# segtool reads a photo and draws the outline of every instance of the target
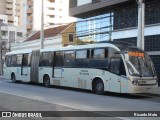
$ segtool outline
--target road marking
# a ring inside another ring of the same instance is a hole
[[[74,109],[76,109],[76,111],[79,110],[86,111],[92,111],[88,109],[88,110],[87,109],[77,108],[72,106],[59,103],[50,103],[50,102],[45,100],[41,97],[37,96],[33,97],[34,96],[30,97],[22,95],[14,94],[16,93],[11,93],[4,91],[2,91],[0,90],[1,93],[4,93],[12,95],[21,97],[30,99],[35,100],[41,101],[44,102],[51,104],[53,104],[61,106],[68,107]],[[133,119],[129,119],[121,117],[113,117],[116,118],[123,120],[131,120]],[[41,99],[36,99],[39,98]],[[90,107],[90,106],[89,105],[89,107]],[[98,111],[97,110],[97,112],[98,112]],[[103,114],[102,113],[102,115],[103,115]],[[112,116],[111,115],[111,117],[112,117]]]

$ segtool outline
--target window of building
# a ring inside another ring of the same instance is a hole
[[[73,34],[69,34],[69,39],[68,37],[69,41],[70,42],[74,42],[74,35]]]
[[[160,51],[160,35],[153,35],[149,36],[145,36],[145,42],[144,40],[145,44],[145,51]]]
[[[158,79],[160,80],[160,55],[152,55],[150,56],[154,64],[156,71]],[[158,81],[158,82],[160,86],[160,81]]]
[[[132,44],[136,46],[137,46],[137,37],[133,37],[129,38],[124,38],[118,39],[114,39],[114,41],[124,42]]]
[[[17,32],[17,36],[20,37],[22,37],[22,32]]]
[[[76,33],[77,39],[82,41],[86,41],[86,40],[90,42],[88,43],[93,43],[95,41],[106,41],[110,40],[111,36],[111,32],[113,28],[113,12],[109,13],[103,13],[102,15],[102,13],[96,16],[92,15],[94,16],[89,16],[88,18],[82,19],[78,19],[78,21],[76,25]]]
[[[3,36],[7,35],[7,31],[1,31],[1,35]]]
[[[69,3],[69,8],[72,8],[77,7],[77,0],[70,0]]]

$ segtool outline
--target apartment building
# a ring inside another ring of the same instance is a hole
[[[1,0],[0,9],[0,18],[2,19],[9,25],[17,26],[17,27],[22,29],[24,33],[26,33],[35,30],[39,30],[41,27],[41,14],[42,4],[42,0]],[[43,0],[44,2],[44,27],[47,28],[47,27],[59,24],[68,23],[75,21],[76,20],[72,17],[69,17],[69,0]]]
[[[108,41],[110,40],[115,41],[113,40],[129,42],[134,44],[137,45],[137,40],[138,12],[138,5],[136,1],[137,0],[70,0],[70,9],[69,11],[71,16],[79,18],[78,19],[78,21],[76,25],[76,31],[77,39],[80,40],[85,41],[83,40],[89,39],[92,41]],[[145,33],[144,48],[146,52],[150,55],[153,61],[156,68],[157,74],[160,80],[160,1],[158,0],[145,0]]]
[[[47,28],[51,26],[61,25],[65,23],[70,23],[76,20],[74,19],[76,18],[70,17],[69,16],[69,0],[44,0],[44,27]],[[33,0],[33,6],[32,11],[33,9],[32,18],[32,26],[34,30],[36,29],[40,29],[41,27],[41,12],[42,6],[41,1],[43,0]]]

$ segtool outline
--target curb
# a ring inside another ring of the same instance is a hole
[[[157,97],[160,97],[160,91],[159,94],[157,90],[157,93],[145,93],[144,95]]]

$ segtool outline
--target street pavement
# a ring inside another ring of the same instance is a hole
[[[159,111],[160,109],[160,97],[156,96],[152,97],[133,95],[107,93],[104,95],[96,95],[89,91],[73,89],[68,88],[58,87],[46,88],[41,85],[32,85],[28,83],[13,83],[9,80],[7,80],[0,78],[0,111]],[[154,119],[152,118],[126,118],[120,117],[108,118],[110,117],[105,118],[99,117],[100,118],[95,118],[95,120],[104,120],[113,119],[117,120],[121,119],[130,120],[152,120]],[[61,117],[63,118],[56,118],[54,119],[61,120],[73,120],[76,118],[72,117],[68,118]],[[84,118],[81,117],[79,117],[75,119],[89,120],[94,118],[90,117]],[[31,118],[31,120],[33,119],[38,120],[35,118]],[[158,118],[153,118],[156,120],[158,120]],[[44,119],[43,117],[39,120]],[[51,118],[46,118],[49,119]]]

